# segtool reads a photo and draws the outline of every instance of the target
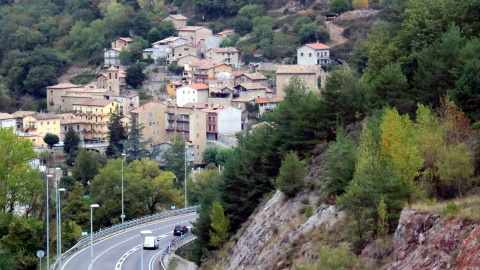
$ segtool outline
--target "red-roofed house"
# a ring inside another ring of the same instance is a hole
[[[194,102],[207,103],[208,101],[209,93],[209,89],[208,85],[202,84],[190,84],[177,88],[176,91],[176,95],[177,103],[179,107],[184,107],[187,103]]]
[[[259,116],[266,112],[270,112],[272,110],[277,106],[279,102],[283,100],[283,97],[273,96],[274,97],[266,98],[259,98],[255,99],[255,104],[259,104]]]
[[[229,35],[233,34],[236,32],[232,29],[227,29],[225,30],[224,30],[216,34],[216,36],[221,37],[219,38],[223,39]]]
[[[327,46],[321,43],[313,43],[311,44],[306,44],[302,46],[297,49],[297,61],[298,65],[321,65],[330,63],[330,47]]]

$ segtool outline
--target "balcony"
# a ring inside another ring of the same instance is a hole
[[[180,115],[182,116],[177,116],[177,121],[188,122],[189,122],[189,117],[184,115]]]
[[[166,129],[167,130],[171,130],[171,131],[175,130],[175,126],[173,125],[168,125]]]
[[[187,127],[182,126],[178,126],[177,129],[177,131],[180,131],[189,132],[189,128]]]

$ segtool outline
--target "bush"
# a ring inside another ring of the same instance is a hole
[[[309,204],[309,197],[307,196],[303,196],[301,199],[301,203],[307,205]]]
[[[83,73],[78,75],[77,75],[71,79],[70,80],[71,83],[74,84],[84,85],[88,84],[95,78],[96,74],[94,73]]]
[[[442,210],[442,214],[446,216],[451,216],[457,214],[461,212],[461,208],[460,207],[457,203],[453,202],[449,202],[446,207]]]
[[[313,213],[313,207],[309,205],[308,204],[305,208],[305,213],[306,217],[311,217]]]

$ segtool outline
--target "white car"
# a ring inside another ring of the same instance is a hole
[[[64,147],[64,141],[59,141],[58,143],[53,145],[55,147]]]
[[[158,249],[159,245],[159,243],[156,237],[152,236],[146,236],[143,243],[143,249]]]

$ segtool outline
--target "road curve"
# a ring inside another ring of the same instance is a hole
[[[168,246],[169,242],[176,238],[172,234],[175,226],[181,224],[190,225],[191,221],[195,220],[198,216],[195,212],[185,215],[173,217],[146,224],[126,230],[99,241],[93,244],[93,269],[90,269],[90,245],[66,258],[63,259],[63,265],[61,270],[91,270],[95,269],[108,270],[137,270],[141,268],[140,265],[141,251],[140,246],[141,242],[140,231],[145,230],[151,230],[153,236],[160,236],[159,249],[155,250],[143,250],[144,259],[143,262],[145,270],[149,269],[149,263],[156,254],[162,249]],[[159,268],[156,267],[150,270],[156,270]]]

